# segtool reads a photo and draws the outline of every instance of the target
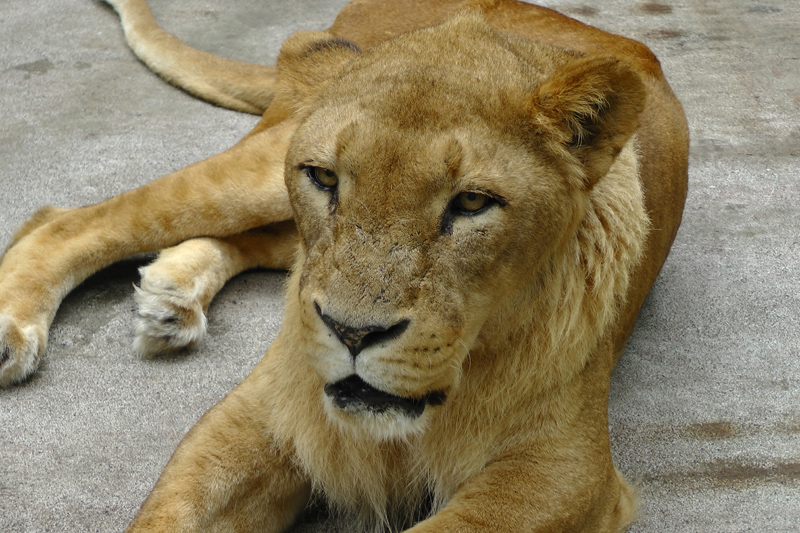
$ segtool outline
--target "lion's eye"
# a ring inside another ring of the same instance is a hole
[[[491,204],[492,200],[491,198],[483,194],[475,192],[462,192],[455,197],[453,206],[461,213],[471,215],[476,214],[484,210]]]
[[[331,170],[319,167],[309,166],[305,170],[307,175],[314,185],[320,189],[325,191],[329,191],[335,188],[338,184],[338,176]]]

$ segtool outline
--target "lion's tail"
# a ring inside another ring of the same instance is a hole
[[[276,67],[250,64],[220,57],[192,48],[160,28],[153,17],[146,0],[106,0],[119,14],[127,42],[137,57],[159,76],[197,97],[226,108],[254,114],[262,114],[273,99]]]

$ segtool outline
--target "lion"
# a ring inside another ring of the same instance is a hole
[[[154,71],[185,90],[220,106],[263,115],[257,127],[228,151],[96,205],[73,209],[44,208],[19,230],[0,264],[0,384],[8,386],[32,374],[45,348],[48,328],[62,297],[93,272],[134,253],[164,250],[141,274],[136,349],[144,355],[191,346],[203,339],[207,305],[229,277],[252,267],[288,269],[285,318],[277,338],[251,374],[186,434],[128,531],[285,531],[311,502],[322,502],[360,531],[623,531],[635,517],[636,496],[612,463],[607,424],[609,377],[679,227],[686,192],[688,137],[686,119],[653,54],[640,43],[593,28],[547,9],[511,0],[352,1],[327,31],[297,33],[284,44],[275,66],[246,65],[192,49],[158,28],[144,0],[107,0],[118,12],[130,47]]]

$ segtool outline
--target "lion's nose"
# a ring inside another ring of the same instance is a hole
[[[353,359],[366,347],[388,341],[400,335],[405,331],[409,324],[409,320],[404,319],[391,326],[373,325],[362,327],[350,327],[335,320],[329,316],[323,313],[319,305],[315,301],[315,310],[322,320],[337,337],[341,343],[347,347]]]

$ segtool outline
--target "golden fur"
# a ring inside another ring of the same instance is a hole
[[[508,0],[455,0],[426,3],[357,0],[346,7],[328,32],[300,32],[286,42],[275,67],[248,66],[192,50],[158,28],[143,0],[108,0],[119,11],[130,47],[156,72],[203,98],[241,111],[264,113],[258,127],[229,151],[97,205],[68,211],[46,207],[20,230],[0,266],[0,386],[20,381],[34,371],[43,351],[50,322],[63,296],[90,273],[128,255],[172,246],[141,272],[136,349],[144,355],[191,345],[203,338],[207,305],[228,278],[250,267],[291,268],[284,323],[276,340],[250,376],[199,421],[178,448],[129,531],[282,531],[312,499],[324,500],[357,530],[462,531],[618,531],[634,519],[635,497],[611,462],[606,416],[609,376],[678,228],[686,188],[686,121],[652,54],[642,45],[586,26],[548,10]]]

